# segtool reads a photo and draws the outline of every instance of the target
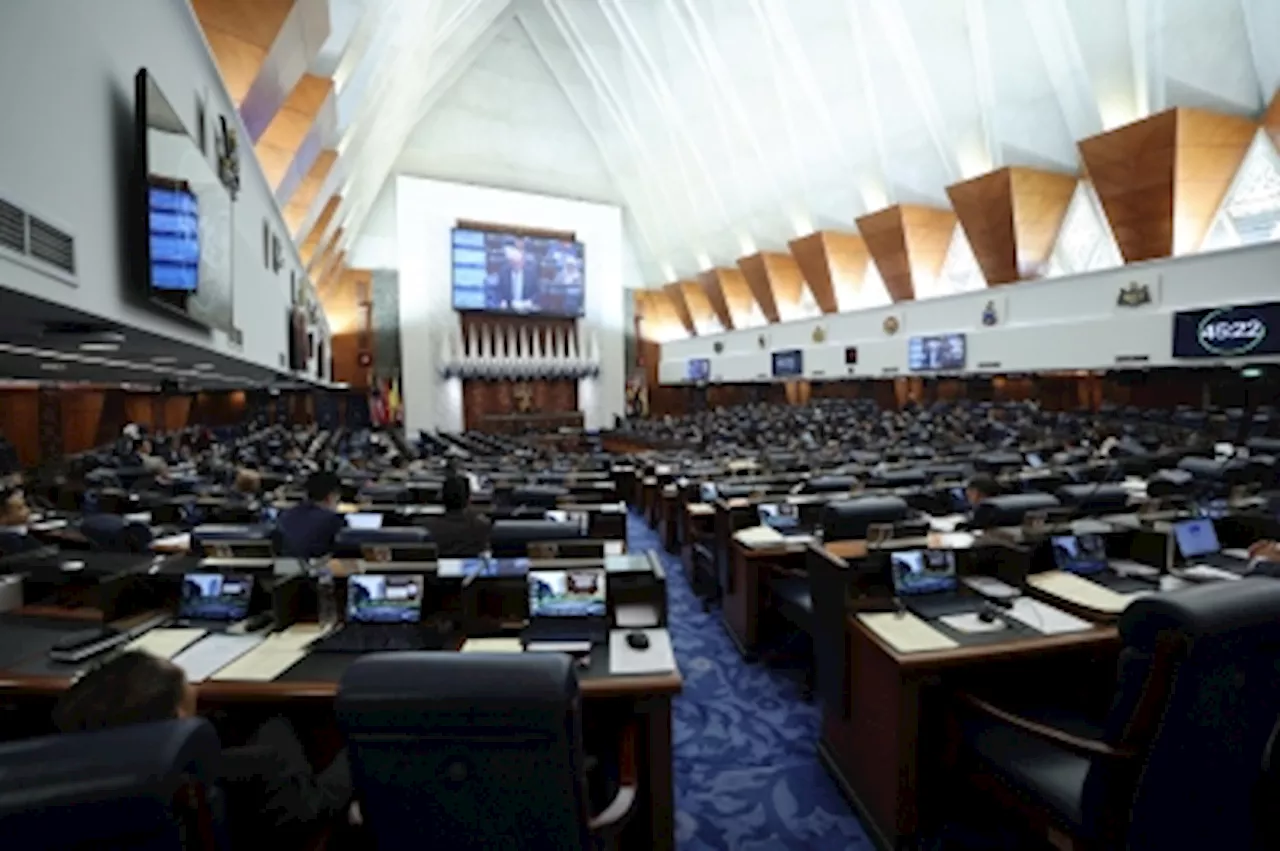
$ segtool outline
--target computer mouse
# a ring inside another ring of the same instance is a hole
[[[638,650],[646,650],[650,645],[650,641],[648,636],[644,632],[636,631],[627,633],[626,640],[629,647]]]
[[[978,612],[978,618],[981,623],[994,623],[997,619],[995,613],[985,609]]]

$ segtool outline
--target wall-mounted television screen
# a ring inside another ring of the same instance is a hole
[[[908,343],[908,366],[911,371],[947,371],[964,369],[966,361],[966,336],[962,334],[914,337]]]
[[[796,349],[773,352],[772,357],[772,373],[774,377],[795,377],[803,375],[803,350]]]
[[[136,74],[135,227],[134,254],[147,299],[206,327],[234,331],[232,264],[233,201],[213,167],[151,75],[144,68]]]
[[[693,358],[688,360],[686,370],[686,376],[688,380],[698,382],[707,381],[710,377],[710,360],[707,358]]]
[[[1179,312],[1174,315],[1172,355],[1176,358],[1214,358],[1280,354],[1280,302],[1246,304]]]
[[[567,317],[577,317],[583,314],[585,277],[583,244],[575,241],[494,231],[455,228],[452,233],[452,254],[453,308],[459,311],[481,311]]]

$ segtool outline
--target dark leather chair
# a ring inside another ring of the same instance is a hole
[[[409,503],[412,499],[412,494],[408,487],[402,484],[388,484],[369,482],[360,487],[357,496],[357,502],[381,505],[396,505]]]
[[[208,524],[195,527],[191,532],[193,546],[204,541],[231,540],[235,541],[246,540],[270,540],[272,536],[272,528],[264,524]]]
[[[1129,492],[1119,484],[1091,484],[1070,484],[1060,487],[1057,492],[1057,496],[1062,505],[1072,508],[1078,515],[1099,515],[1123,512],[1127,509],[1129,502]]]
[[[149,527],[143,523],[127,520],[118,514],[87,514],[81,521],[79,529],[89,543],[91,549],[96,551],[140,553],[148,551],[153,536]]]
[[[492,554],[496,557],[521,557],[525,556],[531,543],[544,541],[551,542],[569,541],[584,537],[584,531],[579,523],[543,520],[517,519],[495,520],[491,528],[490,541]]]
[[[560,499],[569,495],[568,489],[555,485],[526,485],[512,490],[508,498],[511,506],[517,508],[523,507],[530,508],[555,509]]]
[[[850,475],[825,475],[811,478],[805,481],[801,487],[800,492],[806,494],[839,493],[846,493],[852,491],[857,484],[857,479]]]
[[[878,486],[890,488],[902,488],[923,486],[931,481],[930,475],[922,468],[902,468],[904,469],[887,470],[871,474],[872,481]]]
[[[1049,712],[1012,712],[972,695],[959,695],[961,768],[968,770],[973,788],[1000,788],[1013,793],[1030,825],[1036,830],[1066,832],[1075,847],[1151,851],[1179,848],[1250,848],[1253,828],[1249,803],[1280,704],[1280,583],[1264,578],[1249,578],[1142,598],[1129,605],[1118,622],[1122,642],[1116,690],[1103,722],[1043,723]]]
[[[991,451],[977,456],[974,460],[974,465],[977,470],[991,474],[997,474],[1006,469],[1021,469],[1024,465],[1024,458],[1022,454],[1017,452]]]
[[[1028,512],[1048,510],[1062,507],[1060,502],[1053,494],[1029,493],[999,495],[982,500],[974,509],[972,521],[970,525],[974,528],[984,529],[1020,525]]]
[[[869,526],[877,524],[892,524],[907,518],[909,511],[908,504],[901,498],[894,496],[860,496],[846,501],[830,502],[823,508],[822,519],[824,539],[829,541],[865,539]]]
[[[1194,490],[1194,477],[1189,471],[1178,469],[1164,469],[1156,472],[1148,478],[1147,495],[1152,498],[1164,499],[1177,496],[1190,496]]]
[[[207,719],[186,719],[123,727],[99,732],[70,734],[15,741],[0,745],[0,835],[15,847],[49,849],[100,848],[142,851],[213,851],[229,847],[214,784],[221,751],[219,739]]]
[[[574,661],[562,654],[501,655],[414,653],[385,653],[363,657],[344,673],[335,703],[337,717],[348,743],[352,775],[365,823],[380,848],[446,848],[452,851],[571,851],[594,848],[598,839],[614,840],[628,818],[639,793],[635,758],[636,728],[623,728],[617,762],[618,788],[611,802],[597,815],[591,815],[580,716],[580,697]]]
[[[335,538],[333,555],[344,558],[360,557],[364,545],[415,544],[430,542],[431,536],[427,529],[420,527],[406,526],[374,529],[357,529],[347,528],[340,531]]]

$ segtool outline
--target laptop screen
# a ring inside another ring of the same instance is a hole
[[[604,617],[606,613],[606,579],[604,570],[594,569],[546,571],[530,571],[528,575],[529,609],[531,618],[556,617]]]
[[[376,530],[381,529],[383,521],[383,515],[380,513],[350,513],[345,516],[345,521],[348,528],[356,530]]]
[[[179,617],[187,619],[212,620],[232,622],[247,618],[254,583],[253,576],[234,574],[206,573],[189,573],[184,577],[179,608]]]
[[[907,550],[891,553],[891,569],[895,593],[899,596],[910,596],[955,590],[958,586],[954,553],[948,550]]]
[[[1056,565],[1061,570],[1077,574],[1091,574],[1104,570],[1107,566],[1107,559],[1105,541],[1102,536],[1095,534],[1075,535],[1051,537],[1051,544]]]
[[[700,501],[706,503],[713,502],[717,499],[718,493],[717,486],[713,483],[704,483],[700,485]]]
[[[347,599],[347,621],[359,623],[415,623],[420,620],[423,586],[423,576],[411,574],[366,574],[355,574],[348,578]]]
[[[1043,466],[1044,462],[1040,454],[1036,453],[1028,453],[1026,456],[1026,460],[1028,465],[1033,468],[1039,468]]]
[[[758,515],[761,524],[779,531],[784,531],[796,528],[799,523],[798,509],[796,505],[789,503],[775,503],[771,504],[761,504],[757,507]]]
[[[1188,559],[1216,553],[1220,551],[1220,546],[1212,519],[1198,518],[1174,523],[1174,535],[1180,554],[1184,559]]]

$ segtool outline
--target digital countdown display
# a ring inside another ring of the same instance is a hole
[[[1178,358],[1220,358],[1280,354],[1280,301],[1255,304],[1230,306],[1179,312],[1174,315],[1173,340],[1173,357]]]

